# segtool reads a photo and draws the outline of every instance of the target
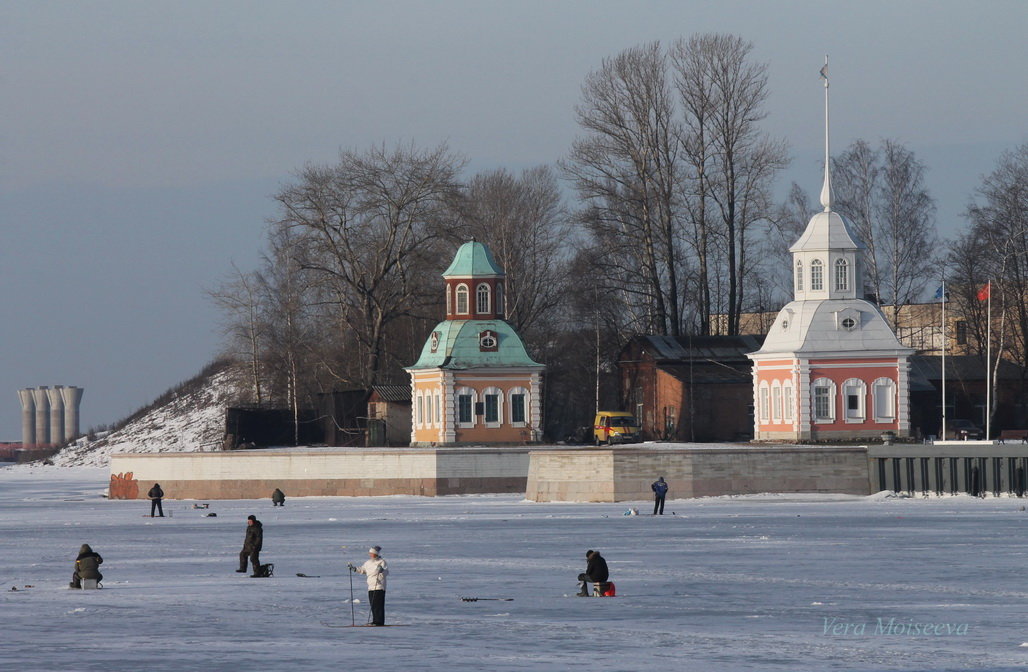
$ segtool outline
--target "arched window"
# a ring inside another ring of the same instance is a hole
[[[794,402],[792,382],[790,381],[784,382],[782,387],[783,409],[783,420],[790,423],[793,419],[794,413]]]
[[[845,259],[840,258],[835,261],[835,291],[849,291],[849,281],[848,264]]]
[[[464,284],[459,284],[456,289],[456,314],[469,314],[469,291],[468,286]]]
[[[780,423],[783,417],[782,408],[782,389],[780,381],[776,380],[772,382],[771,390],[772,402],[771,413],[772,421],[776,423]]]
[[[441,425],[441,420],[442,398],[440,393],[436,391],[435,398],[435,420],[437,426]]]
[[[434,426],[434,396],[430,393],[425,396],[427,407],[424,424],[427,426]]]
[[[496,286],[495,297],[497,316],[501,318],[505,317],[504,312],[505,309],[504,304],[504,286],[502,282],[498,282]]]
[[[511,389],[508,393],[509,421],[512,426],[517,427],[523,427],[529,424],[529,392],[526,388],[517,387]]]
[[[843,385],[843,398],[845,413],[845,422],[852,423],[864,422],[866,418],[866,383],[860,379],[852,378],[845,381]]]
[[[477,399],[477,393],[473,388],[463,387],[456,390],[457,412],[457,423],[458,427],[467,428],[475,426],[476,417],[474,412]]]
[[[836,387],[834,382],[826,378],[821,378],[814,380],[811,389],[814,420],[815,423],[832,423],[835,419],[835,403]]]
[[[811,279],[810,283],[812,291],[823,291],[823,264],[821,260],[816,259],[811,262]]]
[[[490,387],[483,390],[484,420],[487,427],[498,427],[502,425],[503,414],[502,410],[504,394],[499,388],[494,387]]]
[[[476,290],[476,313],[481,314],[486,314],[490,313],[490,289],[488,283],[480,283]]]
[[[877,378],[872,385],[872,398],[874,406],[874,416],[875,422],[882,423],[890,423],[895,421],[896,417],[896,384],[892,379],[886,378]]]
[[[803,266],[802,261],[798,260],[796,262],[796,278],[795,282],[797,291],[803,291],[804,287],[803,278]]]
[[[423,412],[424,406],[424,397],[419,392],[416,398],[416,412],[415,423],[417,427],[421,427],[424,422],[424,416]]]
[[[452,302],[451,287],[447,284],[446,291],[446,310],[447,314],[452,314]]]
[[[761,423],[766,423],[770,421],[770,389],[768,383],[765,381],[761,381],[759,385],[759,415]]]

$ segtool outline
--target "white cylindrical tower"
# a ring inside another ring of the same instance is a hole
[[[50,438],[52,444],[60,446],[64,444],[65,438],[65,413],[62,392],[63,386],[55,386],[47,390],[47,394],[50,406]]]
[[[83,389],[75,386],[66,386],[60,389],[63,398],[64,414],[64,437],[66,441],[72,441],[79,437],[79,409],[81,400],[83,393]]]
[[[22,413],[22,448],[30,448],[35,445],[36,441],[35,424],[35,406],[33,390],[30,388],[17,391],[21,403]]]
[[[46,386],[33,389],[33,393],[35,404],[35,423],[36,445],[48,445],[50,442],[50,426],[48,390]]]

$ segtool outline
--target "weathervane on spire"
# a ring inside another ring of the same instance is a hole
[[[824,183],[821,193],[820,200],[825,212],[830,211],[831,207],[830,159],[829,144],[829,97],[828,56],[826,53],[824,66],[820,69],[820,76],[824,80],[825,98],[825,150]]]

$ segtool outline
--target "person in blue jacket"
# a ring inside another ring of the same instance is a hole
[[[663,515],[664,504],[668,486],[663,477],[662,476],[650,486],[654,493],[655,501],[653,515]]]

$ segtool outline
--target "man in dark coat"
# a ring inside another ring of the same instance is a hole
[[[158,483],[155,483],[153,487],[148,491],[148,496],[151,501],[151,512],[150,516],[154,517],[155,510],[159,511],[159,517],[164,517],[162,505],[162,500],[164,493]]]
[[[653,515],[658,515],[658,509],[659,511],[659,515],[663,515],[665,499],[668,489],[668,485],[662,476],[650,486],[653,491],[655,499],[654,510]]]
[[[103,579],[103,575],[99,571],[99,566],[103,561],[102,557],[97,553],[94,552],[88,544],[83,544],[81,548],[75,563],[75,568],[70,586],[70,588],[81,589],[81,580],[95,580],[99,583]]]
[[[263,541],[263,530],[261,522],[257,520],[254,515],[249,515],[247,521],[247,528],[244,540],[243,550],[240,553],[240,565],[236,572],[245,574],[248,557],[252,565],[253,571],[252,577],[258,576],[260,563],[259,556]]]
[[[586,554],[587,562],[587,566],[586,571],[578,576],[578,580],[582,582],[581,589],[577,596],[589,596],[587,582],[598,583],[604,583],[608,581],[609,573],[607,565],[605,560],[598,551],[588,550]]]
[[[283,492],[278,488],[276,488],[272,495],[273,506],[284,506],[285,497]]]

